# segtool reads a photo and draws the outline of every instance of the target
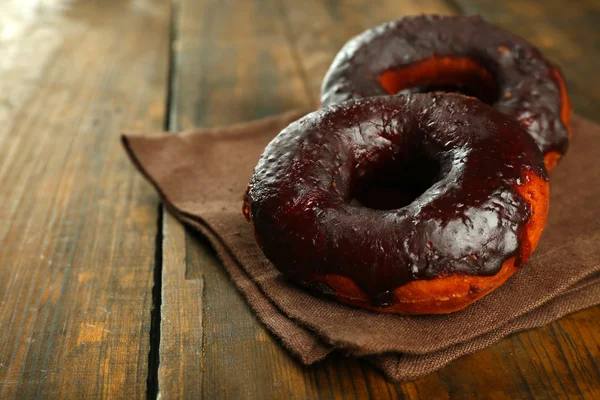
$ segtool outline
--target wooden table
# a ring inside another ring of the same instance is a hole
[[[313,367],[301,367],[257,321],[202,238],[187,230],[162,210],[156,194],[127,161],[117,139],[121,130],[172,130],[245,121],[302,106],[317,106],[320,82],[335,53],[348,38],[380,22],[416,13],[480,13],[488,19],[527,37],[564,68],[576,111],[599,122],[600,2],[589,0],[560,1],[528,0],[253,0],[81,0],[61,9],[52,2],[20,2],[0,7],[0,281],[0,398],[155,398],[263,399],[276,398],[320,399],[385,398],[600,398],[600,306],[579,312],[543,328],[511,336],[485,350],[463,358],[421,380],[392,385],[365,362],[333,356]]]

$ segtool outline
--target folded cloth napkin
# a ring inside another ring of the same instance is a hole
[[[458,357],[485,348],[511,333],[544,325],[569,313],[600,303],[600,168],[597,164],[597,151],[600,147],[600,126],[578,117],[574,118],[572,148],[551,177],[551,196],[549,221],[538,248],[521,270],[494,292],[462,311],[446,315],[424,316],[406,316],[378,313],[350,307],[312,295],[284,278],[265,257],[255,243],[252,231],[242,214],[242,197],[258,159],[268,142],[283,128],[306,113],[294,111],[253,122],[212,129],[200,129],[178,134],[123,135],[123,143],[134,164],[156,188],[171,213],[181,221],[204,234],[213,245],[232,279],[262,323],[303,363],[310,364],[322,359],[335,350],[372,361],[391,381],[415,379],[440,368]]]

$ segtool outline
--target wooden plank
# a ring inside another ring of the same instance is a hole
[[[163,227],[163,268],[160,342],[159,387],[162,398],[183,398],[192,393],[200,393],[203,372],[202,355],[206,350],[204,346],[203,321],[203,313],[204,301],[203,297],[204,279],[202,275],[190,274],[186,268],[186,251],[177,246],[181,243],[185,243],[186,234],[184,228],[169,214],[165,212]],[[214,261],[210,257],[206,263]]]
[[[53,8],[50,2],[27,2],[2,13],[3,28],[0,45],[3,54],[0,73],[0,216],[0,398],[142,398],[146,394],[152,281],[157,225],[157,197],[151,188],[128,163],[118,141],[121,129],[161,129],[164,111],[169,5],[160,0],[134,1],[107,0],[100,2],[78,2],[64,8]]]
[[[163,289],[163,309],[171,308],[162,318],[169,318],[191,302],[201,303],[201,317],[194,317],[201,327],[203,352],[198,356],[195,345],[175,352],[173,343],[181,343],[183,339],[163,335],[161,343],[161,367],[175,371],[171,376],[160,375],[161,395],[168,398],[205,396],[211,398],[386,398],[501,398],[512,397],[525,398],[592,397],[597,394],[598,369],[594,369],[594,358],[600,357],[599,338],[592,321],[598,321],[597,308],[579,313],[539,330],[512,336],[486,350],[463,358],[437,372],[417,381],[393,385],[367,364],[335,355],[312,367],[300,366],[255,319],[202,238],[189,232],[185,235],[177,222],[167,219],[165,246],[164,282],[174,275],[201,280],[200,288],[190,297],[181,297],[175,289]],[[302,2],[290,0],[258,0],[254,2],[219,2],[183,0],[179,20],[178,61],[173,112],[176,130],[198,125],[211,126],[249,120],[298,106],[317,105],[320,83],[334,55],[348,38],[373,25],[410,14],[425,13],[453,14],[459,11],[454,5],[440,1],[348,0],[309,0]],[[170,330],[189,329],[190,323],[180,317]],[[173,257],[167,269],[167,254],[186,253],[185,259]],[[170,379],[179,382],[194,381],[185,388],[171,385]]]
[[[256,320],[206,243],[199,235],[184,231],[178,221],[166,216],[164,236],[162,310],[159,381],[159,396],[166,399],[183,397],[192,398],[277,398],[302,389],[302,371],[283,349]],[[274,1],[242,2],[232,0],[219,2],[186,0],[181,2],[177,13],[176,64],[171,115],[173,131],[194,126],[212,126],[253,119],[310,104],[305,84],[293,56]],[[285,379],[276,374],[282,367],[287,375]],[[192,331],[198,337],[192,338],[180,333]],[[193,307],[194,313],[181,313],[188,307]]]

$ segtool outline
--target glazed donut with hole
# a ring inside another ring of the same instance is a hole
[[[545,225],[549,203],[549,184],[542,154],[522,124],[474,98],[458,94],[427,93],[354,99],[314,112],[289,125],[267,146],[256,167],[245,196],[244,213],[253,228],[257,242],[266,256],[284,275],[317,292],[347,304],[378,311],[405,314],[439,314],[460,310],[494,290],[521,267],[535,248]]]

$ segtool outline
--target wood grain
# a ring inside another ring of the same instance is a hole
[[[160,333],[160,361],[158,374],[159,382],[159,390],[164,398],[183,398],[192,394],[201,392],[202,377],[205,372],[202,355],[206,350],[204,343],[203,311],[205,306],[203,297],[204,289],[204,276],[190,275],[186,267],[186,251],[177,246],[181,243],[185,243],[185,229],[169,214],[165,212],[163,227],[163,262],[162,299]]]
[[[366,363],[336,355],[312,367],[304,367],[297,363],[256,320],[202,238],[190,232],[185,235],[177,221],[166,219],[165,264],[169,254],[186,254],[185,258],[170,256],[172,265],[163,274],[165,283],[175,275],[202,283],[192,297],[182,296],[174,287],[163,292],[163,318],[170,319],[190,302],[201,303],[201,318],[176,318],[172,332],[189,330],[192,323],[202,322],[202,352],[198,355],[196,346],[174,348],[182,339],[163,335],[161,343],[161,369],[174,367],[172,376],[160,375],[161,397],[260,398],[360,399],[365,398],[597,398],[600,375],[596,360],[600,359],[599,308],[578,313],[541,329],[511,336],[490,348],[459,360],[439,371],[415,382],[392,385]],[[211,126],[249,120],[300,106],[317,105],[321,80],[335,54],[347,39],[373,25],[409,14],[424,13],[452,14],[460,11],[454,3],[439,1],[308,0],[303,2],[288,0],[263,0],[252,2],[219,2],[182,0],[178,21],[178,67],[175,72],[174,130],[202,125]],[[551,27],[553,36],[560,36],[568,24],[557,23]],[[186,389],[172,385],[170,379],[181,382],[191,380]],[[594,99],[591,90],[581,98]],[[562,64],[561,54],[550,55]],[[178,367],[187,363],[193,366],[190,370]],[[575,107],[586,102],[579,99]],[[492,9],[493,1],[485,2]]]
[[[77,2],[66,8],[51,8],[50,2],[21,9],[2,16],[4,22],[0,45],[3,56],[0,68],[0,244],[0,398],[140,398],[145,396],[148,358],[152,278],[157,224],[157,196],[129,164],[117,140],[120,130],[162,129],[167,63],[168,4],[160,0],[136,1],[109,0],[100,2]]]

